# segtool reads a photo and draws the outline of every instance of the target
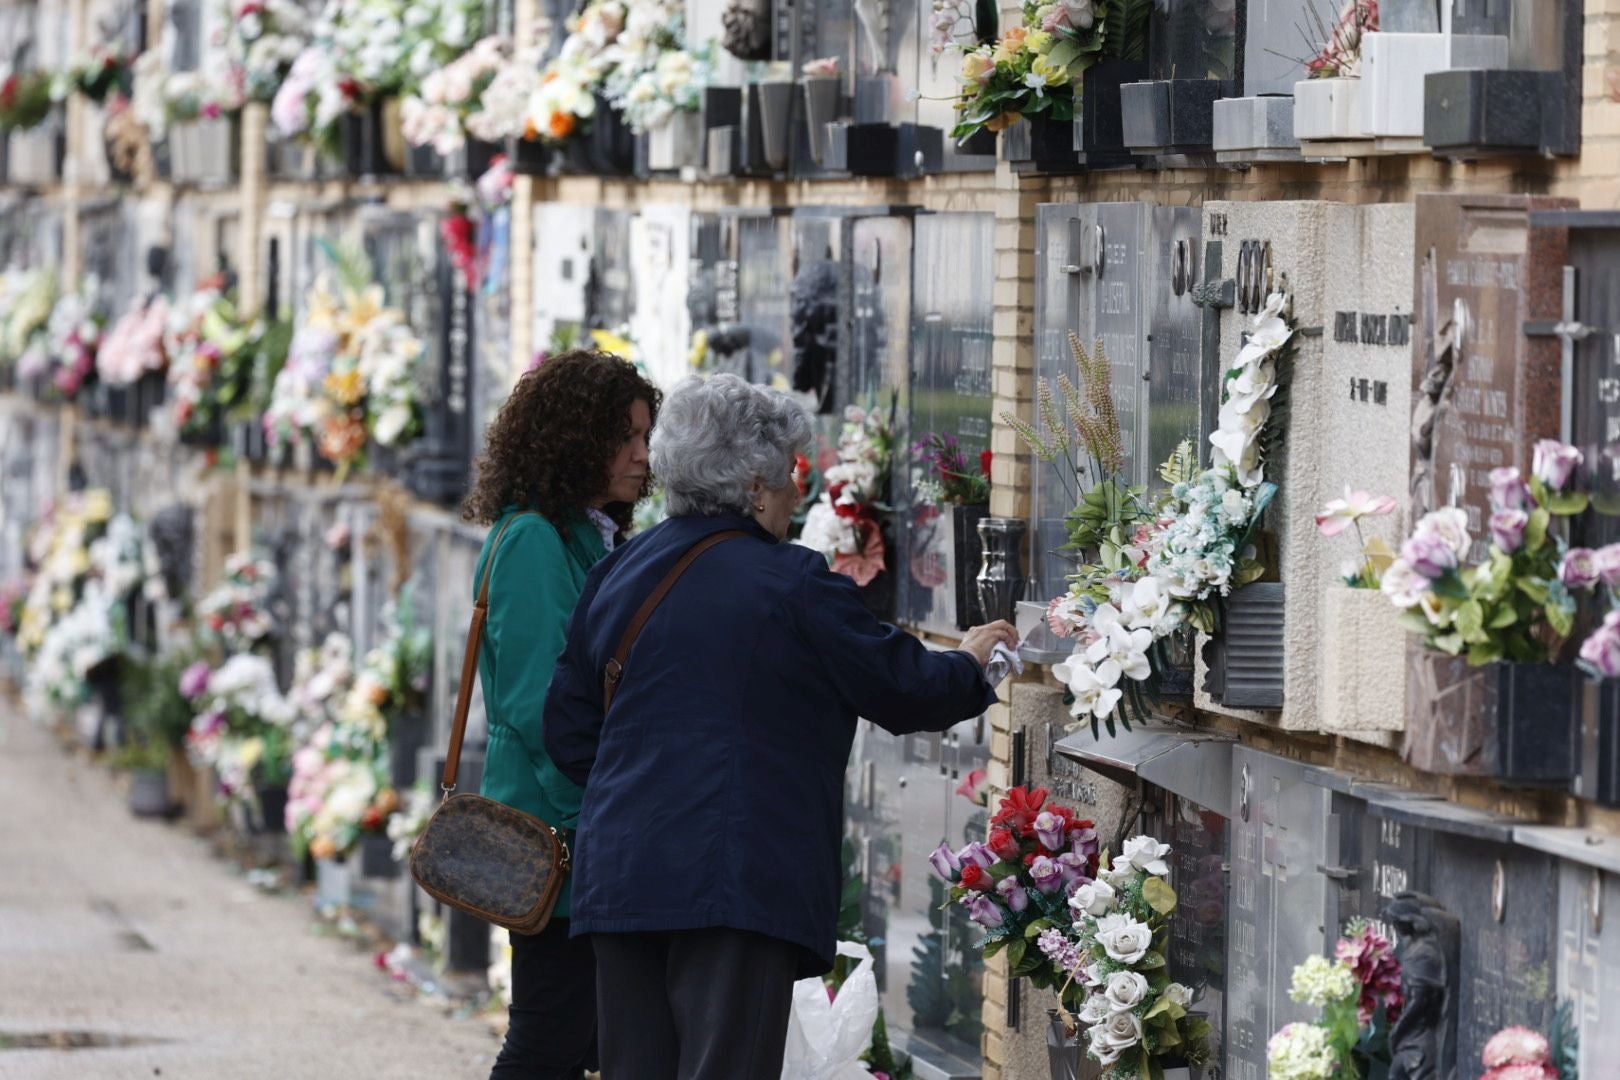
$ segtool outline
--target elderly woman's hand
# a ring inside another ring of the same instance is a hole
[[[977,660],[981,668],[986,666],[995,645],[999,642],[1011,649],[1016,647],[1018,643],[1017,630],[1003,619],[990,624],[973,627],[965,635],[960,646],[961,650],[967,652]]]

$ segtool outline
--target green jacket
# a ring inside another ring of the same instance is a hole
[[[564,648],[566,628],[590,568],[607,553],[600,532],[582,516],[569,524],[567,540],[550,521],[535,513],[515,519],[501,540],[490,582],[487,622],[478,664],[489,735],[480,793],[568,831],[576,825],[584,790],[559,772],[544,749],[541,726],[544,703],[556,662]],[[491,528],[476,566],[472,587],[476,593],[493,540],[505,522],[519,511],[511,506]],[[566,918],[570,911],[571,883],[566,881],[554,914]]]

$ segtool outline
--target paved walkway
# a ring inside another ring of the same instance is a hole
[[[319,935],[306,898],[263,894],[218,860],[186,829],[132,819],[107,774],[65,755],[52,736],[0,704],[0,1078],[91,1080],[162,1077],[166,1080],[294,1080],[486,1077],[498,1046],[484,1021],[448,1018],[441,1009],[418,1002],[376,970],[371,957],[342,940]],[[84,1032],[136,1041],[112,1049],[17,1049],[18,1038],[53,1032]]]

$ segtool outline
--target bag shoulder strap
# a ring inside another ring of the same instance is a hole
[[[746,531],[733,529],[711,534],[698,542],[685,553],[635,613],[620,639],[614,655],[604,666],[603,679],[603,708],[604,716],[610,708],[617,689],[623,677],[625,664],[634,642],[653,612],[693,562],[710,548],[727,541],[747,536]]]
[[[503,523],[490,548],[469,626],[452,728],[441,786],[446,796],[456,789],[461,753],[468,716],[473,682],[477,676],[477,663],[488,613],[488,597],[490,581],[499,545],[506,531],[518,518],[531,514],[539,516],[537,511],[525,510],[513,515]]]

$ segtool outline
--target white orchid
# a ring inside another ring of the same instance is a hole
[[[1106,633],[1088,648],[1086,658],[1101,671],[1102,665],[1111,663],[1125,676],[1136,681],[1146,680],[1151,674],[1151,666],[1146,655],[1153,642],[1153,632],[1148,629],[1129,629],[1121,623],[1116,622],[1110,626]]]
[[[1110,715],[1123,697],[1123,692],[1115,687],[1121,673],[1119,666],[1112,660],[1106,660],[1095,668],[1083,657],[1078,654],[1054,666],[1053,673],[1068,686],[1075,699],[1070,714],[1077,718],[1088,715],[1103,719]]]

